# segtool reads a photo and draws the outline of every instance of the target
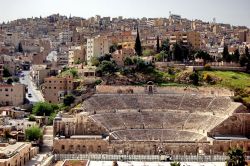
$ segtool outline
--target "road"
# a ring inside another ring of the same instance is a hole
[[[28,89],[28,91],[26,95],[26,98],[32,103],[36,103],[42,101],[44,101],[43,95],[42,95],[41,91],[37,90],[37,87],[36,87],[31,79],[30,75],[30,71],[23,71],[22,74],[24,74],[24,77],[20,77],[20,83],[27,85]],[[31,94],[32,96],[33,97],[28,97],[28,94]]]

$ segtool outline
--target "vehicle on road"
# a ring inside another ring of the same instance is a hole
[[[28,97],[32,97],[32,93],[31,95],[29,92]]]

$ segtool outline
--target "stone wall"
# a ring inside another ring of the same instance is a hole
[[[242,136],[249,137],[250,135],[250,114],[243,114],[238,113],[234,114],[228,118],[223,122],[219,125],[213,129],[207,134],[210,136],[218,136],[222,135],[231,136]]]
[[[247,140],[234,140],[230,141],[226,140],[221,141],[217,140],[209,142],[205,141],[206,142],[171,142],[149,141],[129,141],[125,142],[121,141],[112,141],[108,142],[107,140],[97,139],[61,139],[59,140],[54,140],[54,153],[59,154],[71,154],[75,153],[84,154],[88,153],[111,154],[118,154],[141,155],[147,155],[170,154],[175,154],[186,155],[207,154],[207,155],[214,154],[220,154],[218,155],[226,154],[230,147],[239,147],[243,148],[246,153],[250,155],[250,142]]]
[[[57,153],[66,154],[72,154],[77,153],[81,154],[90,153],[107,153],[108,151],[108,142],[101,139],[54,139],[53,147],[54,149],[54,153],[59,154]]]
[[[147,93],[149,89],[149,86],[152,86],[153,88],[154,93],[165,94],[180,94],[188,93],[192,94],[192,93],[204,95],[213,96],[233,96],[234,94],[233,92],[229,90],[224,88],[206,87],[200,87],[196,88],[188,87],[171,87],[173,86],[165,87],[155,87],[154,85],[140,86],[114,86],[102,85],[98,85],[96,88],[96,93],[114,94],[121,93],[126,93],[143,94]]]
[[[75,118],[63,118],[62,120],[58,121],[54,121],[53,127],[54,129],[54,136],[57,135],[59,135],[64,136],[68,138],[73,135],[100,135],[108,132],[101,126],[100,126],[95,122],[87,116],[85,115],[78,114]]]

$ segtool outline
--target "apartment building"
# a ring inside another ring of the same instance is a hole
[[[25,99],[25,95],[26,91],[25,92],[26,86],[22,84],[6,84],[2,83],[4,84],[0,84],[0,105],[5,106],[18,106],[23,104]]]
[[[39,150],[38,147],[32,147],[31,143],[23,142],[12,142],[11,144],[7,143],[0,143],[0,166],[25,166],[27,162],[37,155]]]
[[[75,64],[84,62],[85,60],[86,51],[84,46],[72,46],[69,51],[68,62],[69,67],[73,66]]]
[[[16,70],[18,65],[18,60],[15,59],[15,57],[7,55],[1,55],[0,58],[0,62],[5,65],[3,66],[8,69],[8,70],[12,75],[16,74]]]
[[[57,54],[57,58],[56,62],[57,60],[57,65],[60,66],[64,66],[68,65],[69,61],[69,57],[67,53],[65,52],[60,52]]]
[[[238,37],[240,42],[246,42],[247,40],[247,30],[242,30],[238,32]]]
[[[170,35],[170,42],[169,40],[170,44],[174,44],[181,41],[185,44],[187,44],[188,40],[187,39],[187,33],[185,32],[181,32],[177,31],[179,32],[175,32]]]
[[[73,31],[65,31],[60,33],[59,34],[59,41],[62,43],[72,42],[73,38]]]
[[[60,103],[65,95],[70,94],[72,91],[74,86],[73,85],[73,77],[70,75],[68,75],[64,77],[49,77],[44,79],[44,83],[41,86],[42,92],[46,101],[50,103]]]
[[[108,37],[99,36],[95,36],[97,37],[87,39],[87,59],[88,63],[90,61],[92,57],[97,56],[97,57],[105,54],[109,53],[109,49],[110,43],[108,39],[106,38]]]
[[[7,45],[15,45],[13,46],[17,47],[19,43],[21,38],[19,34],[17,33],[7,32],[6,34],[5,32],[4,39],[4,43]]]
[[[200,49],[201,43],[201,37],[199,32],[191,31],[189,32],[175,32],[170,35],[170,44],[173,44],[177,42],[183,42],[184,45],[190,43],[194,49]]]
[[[188,32],[187,35],[187,41],[191,44],[193,48],[197,50],[200,49],[201,45],[201,37],[199,32],[191,31],[192,32]]]
[[[47,67],[47,65],[33,65],[31,68],[31,70],[30,75],[33,81],[38,88],[42,83],[43,83],[45,78],[49,76],[50,71]]]

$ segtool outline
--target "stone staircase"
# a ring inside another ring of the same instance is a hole
[[[44,128],[43,137],[43,142],[42,149],[41,147],[42,152],[50,152],[52,151],[53,143],[53,126],[47,126]]]

